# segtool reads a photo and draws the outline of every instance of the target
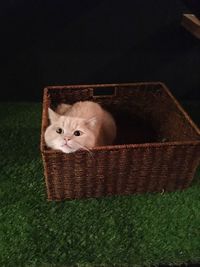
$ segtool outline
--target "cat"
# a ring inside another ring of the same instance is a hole
[[[76,151],[82,149],[89,151],[94,147],[99,146],[112,145],[116,135],[116,124],[111,114],[103,109],[100,105],[94,102],[90,101],[81,101],[71,105],[61,104],[57,107],[56,112],[49,108],[48,112],[50,124],[47,128],[44,135],[47,146],[53,149],[60,150],[65,153],[71,153]]]

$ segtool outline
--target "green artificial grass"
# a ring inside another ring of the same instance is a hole
[[[43,168],[39,149],[41,110],[41,104],[25,103],[11,104],[5,103],[0,105],[0,120],[1,124],[0,131],[0,266],[110,266],[146,266],[162,264],[177,264],[200,261],[200,169],[197,174],[190,188],[182,192],[159,194],[151,194],[115,197],[57,202],[47,202],[43,173]]]

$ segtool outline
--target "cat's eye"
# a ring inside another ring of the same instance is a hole
[[[56,132],[59,134],[63,133],[63,129],[62,128],[58,128],[57,127]]]
[[[82,132],[78,130],[77,129],[74,133],[75,136],[79,136],[82,135]]]

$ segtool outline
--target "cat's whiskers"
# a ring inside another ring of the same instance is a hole
[[[81,148],[89,153],[89,154],[94,160],[93,152],[92,154],[91,150],[86,147],[81,145],[81,144],[76,141],[73,142],[76,143],[79,147],[80,148]]]

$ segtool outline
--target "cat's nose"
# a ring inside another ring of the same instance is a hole
[[[69,141],[70,139],[70,137],[66,137],[68,136],[64,137],[65,142],[66,141]]]

